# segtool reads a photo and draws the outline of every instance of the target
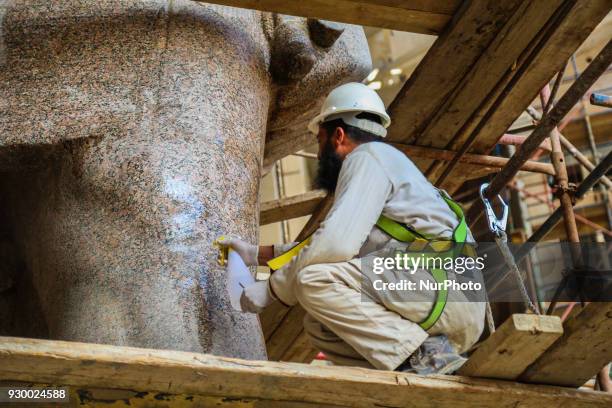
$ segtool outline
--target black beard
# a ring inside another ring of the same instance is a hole
[[[342,160],[334,150],[330,140],[328,139],[323,150],[319,161],[317,175],[315,181],[315,187],[324,189],[330,193],[334,192],[336,188],[342,164]]]

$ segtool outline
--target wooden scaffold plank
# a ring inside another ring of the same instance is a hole
[[[610,336],[612,332],[612,302],[594,302],[585,306],[583,310],[564,324],[564,334],[519,377],[520,381],[535,383],[542,383],[577,387],[581,386],[598,373],[600,369],[612,360],[612,344]]]
[[[438,408],[472,408],[497,406],[504,407],[540,408],[544,406],[587,408],[609,407],[612,402],[612,395],[604,393],[463,377],[443,376],[420,376],[411,374],[354,368],[313,366],[303,364],[245,360],[178,351],[144,349],[72,342],[0,337],[0,381],[21,381],[38,384],[64,385],[84,389],[92,388],[121,389],[148,393],[179,394],[219,397],[220,406],[230,406],[238,400],[245,406],[291,407],[298,403],[327,407],[336,406],[371,408],[384,406],[393,407],[431,407],[433,400]],[[266,401],[258,406],[257,401]]]
[[[488,338],[479,346],[460,370],[458,374],[473,377],[480,377],[513,380],[517,379],[525,370],[531,364],[556,340],[563,334],[563,330],[560,318],[556,316],[525,314],[514,314],[507,320]]]

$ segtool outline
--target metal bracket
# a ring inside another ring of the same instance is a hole
[[[555,197],[560,199],[563,195],[567,193],[570,197],[573,204],[577,203],[576,202],[575,194],[577,189],[577,185],[574,183],[568,183],[568,186],[566,187],[565,188],[558,184],[554,185],[553,188],[555,189],[554,194]]]
[[[508,216],[508,205],[503,201],[502,196],[498,194],[498,199],[500,202],[503,210],[501,218],[498,219],[488,198],[485,197],[484,193],[486,189],[489,185],[489,183],[483,183],[480,188],[480,196],[483,202],[485,208],[486,216],[489,228],[492,233],[500,237],[504,231],[505,232]]]

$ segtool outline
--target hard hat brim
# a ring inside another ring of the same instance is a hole
[[[381,117],[382,121],[382,125],[385,129],[390,125],[391,121],[390,117],[386,113],[378,112],[373,110],[361,109],[348,109],[336,109],[332,111],[322,113],[318,115],[309,122],[308,126],[308,130],[315,135],[318,134],[319,126],[325,121],[327,117],[338,114],[349,112],[362,112],[371,113]]]

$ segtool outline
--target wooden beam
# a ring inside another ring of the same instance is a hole
[[[442,31],[461,2],[457,0],[438,0],[431,2],[420,0],[395,1],[391,0],[305,0],[299,1],[273,0],[211,0],[205,2],[229,6],[245,8],[296,16],[323,19],[353,24],[385,28],[396,30],[435,35]]]
[[[494,17],[481,20],[478,7],[487,7],[484,0],[470,3],[438,39],[389,108],[393,120],[388,138],[393,141],[456,150],[472,137],[471,153],[487,153],[511,124],[534,98],[537,92],[556,72],[610,9],[610,3],[604,0],[565,2],[559,0],[502,2],[488,11]],[[472,175],[459,170],[443,187],[452,191]],[[436,181],[444,165],[440,162],[432,167],[430,159],[416,164],[429,169],[428,175],[431,180]],[[481,31],[486,33],[482,36],[476,35]],[[481,24],[492,23],[487,27]]]
[[[453,21],[437,39],[389,107],[389,111],[392,121],[387,138],[390,141],[412,144],[435,114],[483,54],[489,44],[496,36],[499,30],[512,15],[522,0],[499,1],[489,0],[465,2],[466,5],[458,10]]]
[[[588,408],[609,407],[612,402],[612,395],[593,391],[571,390],[556,387],[513,383],[463,377],[441,376],[424,377],[411,374],[357,368],[314,366],[300,364],[245,360],[195,353],[70,342],[0,337],[0,380],[89,388],[123,390],[170,395],[183,394],[186,398],[191,395],[219,397],[220,406],[239,406],[291,407],[298,403],[327,407],[334,406],[369,408],[385,406],[390,407],[428,407],[434,401],[437,408],[457,408],[503,406],[519,406],[523,408],[562,407]]]
[[[423,127],[417,139],[424,142],[428,140],[437,147],[456,148],[447,144],[463,134],[461,130],[467,122],[476,119],[471,116],[477,112],[483,102],[487,100],[490,92],[494,92],[504,80],[506,75],[524,52],[562,2],[562,0],[545,0],[536,2],[522,1],[518,5],[503,23],[496,35],[464,76],[460,78],[456,87]]]
[[[576,316],[565,322],[564,327],[564,334],[519,377],[521,381],[533,383],[543,383],[575,387],[581,386],[598,373],[602,367],[612,361],[612,348],[610,344],[610,335],[612,331],[612,302],[594,302],[589,304]]]
[[[514,314],[503,323],[498,329],[477,348],[460,370],[458,374],[473,377],[479,377],[515,380],[524,372],[526,368],[545,352],[548,347],[563,334],[561,319],[557,316],[553,316],[525,314]]]
[[[326,195],[325,190],[313,190],[302,194],[271,201],[263,202],[260,208],[260,225],[263,225],[279,221],[302,216],[312,214],[316,207]]]
[[[540,26],[538,34],[533,40],[507,68],[507,72],[496,86],[485,94],[471,95],[472,98],[480,99],[481,103],[453,138],[455,142],[446,145],[448,149],[457,150],[457,146],[464,143],[473,133],[475,139],[470,151],[477,153],[487,152],[497,141],[521,113],[527,108],[538,92],[554,75],[570,57],[611,9],[611,3],[606,0],[578,0],[574,2],[564,2],[542,28]],[[463,172],[457,172],[441,186],[452,192],[459,187],[467,177]],[[503,39],[502,47],[513,42],[509,33]],[[435,180],[441,172],[437,169],[429,175]],[[475,75],[473,81],[481,83],[482,78]],[[548,2],[531,2],[535,4]],[[489,59],[495,59],[492,54]]]

